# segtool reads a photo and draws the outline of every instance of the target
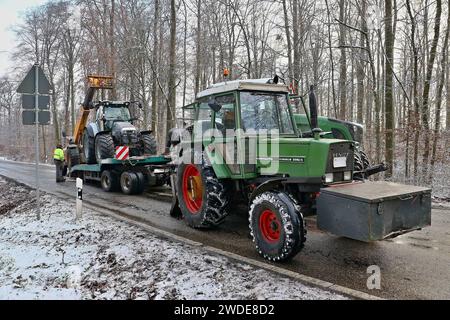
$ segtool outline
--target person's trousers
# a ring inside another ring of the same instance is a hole
[[[56,168],[56,182],[64,182],[65,180],[63,175],[64,163],[63,161],[58,160],[54,160],[54,161]]]

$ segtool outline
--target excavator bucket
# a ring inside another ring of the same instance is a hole
[[[89,75],[88,78],[88,83],[90,88],[101,89],[113,89],[114,86],[113,81],[113,77],[109,76]]]

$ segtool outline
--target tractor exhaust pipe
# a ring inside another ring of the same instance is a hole
[[[310,118],[312,131],[316,140],[320,139],[320,133],[322,133],[322,131],[318,126],[318,111],[316,95],[315,94],[313,85],[310,86],[309,100]]]

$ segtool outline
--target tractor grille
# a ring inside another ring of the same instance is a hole
[[[328,174],[332,174],[333,178],[333,182],[329,182],[329,184],[336,183],[349,182],[349,180],[344,178],[345,173],[351,172],[351,177],[354,170],[354,154],[353,145],[350,143],[338,143],[330,146],[330,149],[328,157],[328,163],[326,173]],[[342,161],[345,157],[346,160],[345,167],[343,166]],[[335,161],[340,159],[341,161]],[[339,164],[336,166],[334,165]]]
[[[136,131],[132,130],[128,131],[123,131],[121,137],[121,144],[124,145],[129,145],[136,144],[138,141],[138,139]]]

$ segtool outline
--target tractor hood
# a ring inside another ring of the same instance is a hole
[[[352,142],[346,140],[326,139],[314,140],[316,139],[292,138],[278,138],[276,139],[266,139],[267,143],[267,148],[262,147],[264,143],[259,147],[258,154],[258,164],[261,174],[274,175],[285,175],[291,177],[322,177],[328,173],[353,171],[354,154]]]
[[[113,132],[123,132],[136,131],[136,129],[133,125],[128,122],[115,122],[113,126]]]
[[[137,144],[139,140],[138,133],[136,129],[133,125],[128,122],[115,122],[112,129],[112,133],[115,143],[119,145],[126,145],[132,147]]]

